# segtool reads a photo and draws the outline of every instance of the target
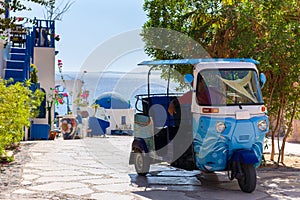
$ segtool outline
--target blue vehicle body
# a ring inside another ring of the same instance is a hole
[[[227,161],[239,161],[246,164],[255,164],[257,167],[260,163],[262,158],[264,137],[268,130],[263,131],[259,131],[256,124],[262,120],[268,120],[267,116],[260,116],[245,120],[237,120],[233,118],[221,118],[201,117],[198,119],[193,118],[194,147],[196,166],[200,169],[208,171],[217,171],[226,170],[228,166]],[[224,121],[226,128],[224,132],[220,134],[215,129],[215,124],[220,121]],[[244,154],[248,154],[240,160],[234,156],[234,152],[241,150],[241,149],[248,151]],[[256,159],[252,159],[254,155]]]

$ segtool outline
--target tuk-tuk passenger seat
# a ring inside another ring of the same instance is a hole
[[[174,126],[174,117],[169,114],[168,111],[169,104],[172,100],[176,98],[175,96],[153,96],[149,97],[143,98],[143,113],[147,116],[151,116],[153,121],[153,123],[155,128],[162,128],[166,126]]]

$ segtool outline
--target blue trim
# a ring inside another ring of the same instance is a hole
[[[30,60],[33,60],[33,55],[34,55],[33,51],[35,50],[33,50],[34,44],[34,38],[35,38],[33,34],[33,31],[32,31],[27,35],[26,40],[26,55],[28,55],[29,59],[28,61],[30,66]]]
[[[144,61],[138,64],[139,65],[194,65],[200,63],[219,62],[249,62],[255,64],[259,64],[259,61],[253,59],[247,58],[200,58],[198,59],[184,59],[166,60],[160,60],[148,61]]]
[[[27,80],[28,79],[30,78],[30,57],[31,59],[30,51],[31,47],[30,44],[31,38],[30,34],[27,34],[26,39],[26,46],[25,53],[24,66],[25,64],[24,69],[26,73],[25,75]]]

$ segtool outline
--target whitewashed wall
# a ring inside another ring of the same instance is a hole
[[[106,116],[109,116],[110,118],[110,127],[107,128],[107,133],[111,133],[111,130],[120,130],[118,129],[125,130],[133,130],[134,122],[134,116],[135,110],[133,109],[106,109],[105,112],[106,112]],[[126,124],[124,125],[122,125],[122,116],[125,116],[126,118]]]
[[[34,49],[34,63],[36,66],[38,70],[38,76],[41,87],[41,88],[45,89],[46,93],[46,97],[48,98],[48,94],[50,93],[50,88],[54,88],[55,86],[55,50],[54,48],[36,47]],[[48,112],[45,119],[34,119],[34,123],[39,124],[47,124],[48,122]],[[54,117],[54,107],[53,105],[52,112],[52,121]]]

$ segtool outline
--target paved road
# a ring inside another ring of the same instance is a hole
[[[81,140],[64,140],[25,142],[17,159],[23,161],[19,163],[19,178],[17,173],[16,177],[8,177],[1,189],[0,194],[0,199],[24,199],[49,199],[54,200],[67,199],[71,200],[76,199],[125,200],[145,200],[149,199],[160,200],[170,199],[175,200],[217,199],[300,199],[300,175],[298,170],[281,171],[268,171],[258,170],[258,182],[256,191],[251,194],[241,192],[236,181],[229,181],[226,173],[204,174],[197,171],[181,171],[162,164],[152,166],[150,174],[146,177],[138,177],[135,173],[133,166],[128,166],[128,161],[132,137],[124,136],[110,136],[107,138],[88,138]],[[293,147],[287,149],[293,150],[297,146]],[[17,184],[18,180],[21,184]]]

